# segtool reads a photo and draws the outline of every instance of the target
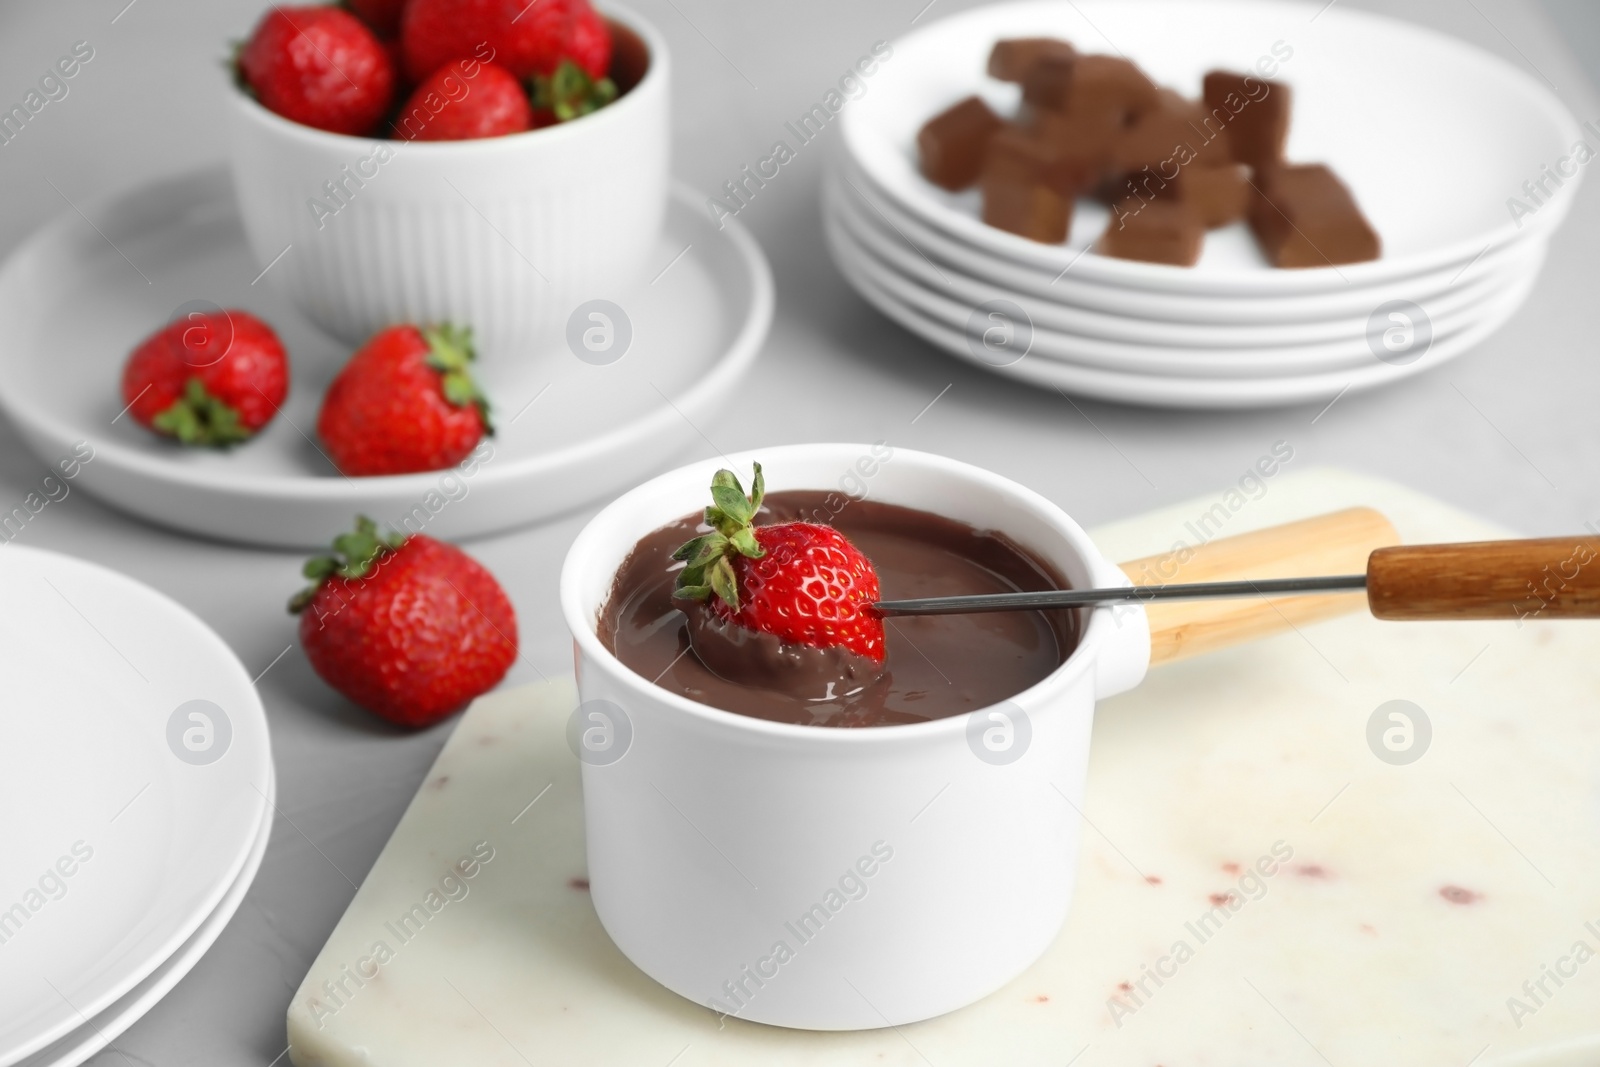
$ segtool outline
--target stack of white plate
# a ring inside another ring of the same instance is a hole
[[[842,150],[835,154],[823,197],[828,242],[843,273],[865,298],[907,328],[961,358],[1043,387],[1110,400],[1174,407],[1245,407],[1308,401],[1395,382],[1466,352],[1508,319],[1532,291],[1551,235],[1567,211],[1587,160],[1600,146],[1542,84],[1494,56],[1422,28],[1345,8],[1239,0],[1199,4],[1180,0],[1033,0],[979,8],[926,26],[898,41],[841,116]],[[948,194],[919,173],[915,137],[929,117],[975,93],[1005,116],[1017,112],[1017,88],[985,77],[986,58],[995,40],[1054,35],[1086,51],[1125,54],[1160,83],[1196,98],[1206,70],[1267,71],[1294,92],[1288,159],[1329,164],[1346,183],[1383,240],[1383,256],[1374,262],[1291,271],[1269,266],[1244,222],[1210,232],[1199,264],[1186,268],[1109,258],[1091,250],[1109,218],[1104,205],[1080,199],[1066,243],[1040,244],[983,224],[977,191]]]
[[[203,956],[238,907],[266,851],[272,823],[275,786],[265,715],[249,676],[221,639],[184,608],[133,580],[68,557],[6,544],[0,554],[0,674],[6,685],[0,731],[0,810],[6,818],[0,861],[0,1065],[68,1067],[89,1058],[150,1009]]]

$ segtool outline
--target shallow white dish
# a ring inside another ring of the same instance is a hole
[[[771,274],[755,240],[731,220],[721,232],[709,222],[700,197],[677,191],[647,280],[630,291],[594,295],[620,305],[631,324],[631,345],[611,363],[587,362],[568,350],[486,354],[480,376],[493,404],[498,431],[482,460],[459,470],[359,479],[341,477],[311,437],[323,389],[348,356],[347,348],[318,333],[279,295],[252,283],[261,272],[245,241],[228,179],[220,170],[192,173],[80,205],[104,236],[71,211],[26,240],[0,270],[0,319],[9,327],[0,358],[0,405],[38,457],[51,465],[84,440],[96,450],[78,483],[111,504],[181,531],[255,543],[299,547],[322,546],[358,513],[446,538],[467,537],[546,519],[642,479],[700,436],[695,426],[707,418],[755,359],[772,318]],[[249,310],[274,325],[290,351],[293,382],[282,413],[258,438],[228,453],[183,450],[121,417],[118,381],[128,350],[192,300]],[[578,306],[573,312],[580,331],[591,324]]]
[[[996,373],[1065,394],[1138,405],[1187,409],[1236,409],[1283,406],[1333,398],[1345,392],[1358,392],[1392,383],[1460,356],[1490,335],[1515,313],[1532,289],[1534,279],[1531,275],[1485,306],[1482,319],[1451,337],[1436,340],[1424,356],[1407,365],[1391,365],[1374,360],[1368,368],[1341,372],[1253,378],[1195,378],[1135,374],[1084,366],[1061,360],[1026,355],[1011,365],[998,366],[979,358],[969,347],[965,334],[932,319],[896,298],[871,278],[856,270],[851,260],[834,257],[855,290],[887,316],[952,355]]]
[[[1421,306],[1435,322],[1500,291],[1507,279],[1535,269],[1548,247],[1543,236],[1498,249],[1448,278],[1428,276],[1419,281],[1405,280],[1340,295],[1345,303],[1361,302],[1358,311],[1339,317],[1291,323],[1177,323],[1131,314],[1115,315],[1060,299],[1068,287],[1040,277],[1018,288],[1011,272],[994,270],[973,256],[942,255],[877,213],[839,180],[826,183],[823,200],[825,222],[838,227],[854,246],[887,269],[969,309],[991,299],[1008,299],[1026,309],[1035,324],[1096,342],[1191,350],[1196,360],[1240,361],[1258,367],[1278,349],[1349,341],[1364,337],[1372,311],[1390,299],[1407,299]],[[1161,299],[1160,294],[1131,294],[1142,312]]]
[[[67,1035],[116,1003],[177,953],[216,909],[244,871],[270,806],[271,752],[265,715],[248,673],[220,638],[188,610],[146,586],[94,564],[13,544],[0,553],[0,591],[9,610],[0,615],[0,660],[7,685],[4,746],[0,746],[0,811],[7,812],[6,846],[0,856],[0,911],[7,922],[0,952],[0,1064],[13,1064]]]
[[[1239,0],[1199,4],[1177,0],[1084,0],[1074,3],[1028,0],[974,9],[924,26],[894,43],[894,52],[868,93],[841,116],[842,140],[851,159],[900,203],[935,227],[1001,257],[1060,271],[1096,235],[1076,232],[1065,245],[1042,245],[986,226],[976,217],[973,194],[951,197],[924,180],[917,171],[913,139],[924,121],[960,98],[977,92],[1008,113],[1017,90],[985,78],[985,58],[995,39],[1044,35],[1066,38],[1082,49],[1122,53],[1142,66],[1157,82],[1194,96],[1208,68],[1253,69],[1263,55],[1277,64],[1274,77],[1291,85],[1296,96],[1287,151],[1290,160],[1328,162],[1349,186],[1383,240],[1383,256],[1375,262],[1295,271],[1272,270],[1249,241],[1210,240],[1198,266],[1188,269],[1124,261],[1087,253],[1073,271],[1083,277],[1151,291],[1237,295],[1326,292],[1468,261],[1485,247],[1513,240],[1519,233],[1505,200],[1568,154],[1581,131],[1569,112],[1544,86],[1507,62],[1452,38],[1400,21],[1336,6]],[[1554,226],[1570,204],[1582,173],[1579,168],[1523,226]],[[1450,159],[1448,178],[1438,168]]]
[[[962,297],[953,294],[954,276],[911,277],[866,248],[855,234],[832,218],[826,221],[827,234],[836,259],[849,261],[850,268],[928,318],[965,335],[981,302],[993,299],[1008,300],[1026,316],[1031,333],[1030,355],[1125,373],[1188,377],[1253,378],[1357,370],[1379,362],[1367,336],[1367,317],[1345,324],[1340,339],[1313,344],[1228,349],[1149,345],[1099,339],[1062,328],[1056,308],[1033,297],[989,289],[974,281]],[[1424,297],[1420,301],[1434,338],[1442,340],[1481,319],[1485,305],[1514,285],[1536,277],[1543,261],[1544,246],[1532,247],[1530,263],[1509,263],[1504,273],[1440,302]]]
[[[264,811],[257,838],[239,876],[216,908],[174,955],[165,961],[140,983],[109,1007],[60,1040],[20,1062],[16,1067],[75,1067],[109,1044],[152,1009],[199,961],[219,937],[246,896],[268,848],[275,814],[275,780],[271,777],[266,792],[269,805]]]

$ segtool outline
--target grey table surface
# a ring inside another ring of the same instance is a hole
[[[822,148],[805,151],[740,214],[770,256],[779,293],[773,332],[743,394],[770,400],[739,404],[706,431],[720,451],[809,440],[880,440],[976,462],[1037,488],[1087,525],[1127,516],[1229,484],[1277,440],[1293,444],[1296,469],[1327,463],[1388,476],[1532,535],[1570,531],[1600,519],[1600,436],[1593,406],[1600,397],[1600,306],[1591,289],[1600,260],[1600,181],[1587,180],[1531,298],[1508,326],[1458,363],[1377,394],[1275,411],[1221,414],[1161,412],[1079,401],[1013,384],[941,355],[878,315],[847,287],[830,263],[818,224]],[[380,850],[453,724],[409,734],[386,727],[324,688],[297,647],[283,600],[297,585],[298,556],[185,538],[135,521],[78,492],[28,525],[19,540],[101,562],[157,587],[194,610],[221,634],[253,674],[273,664],[259,683],[272,728],[281,810],[262,869],[240,910],[207,957],[153,1010],[91,1063],[255,1066],[285,1061],[284,1012],[293,992]],[[263,0],[0,0],[0,100],[10,105],[75,41],[89,40],[97,56],[23,135],[0,149],[0,253],[81,197],[222,160],[226,150],[216,68],[227,40],[245,35]],[[956,0],[824,1],[782,6],[723,0],[630,0],[663,30],[676,57],[674,171],[707,194],[768,152],[786,120],[807,110],[871,44],[967,5]],[[1386,5],[1343,0],[1436,28],[1503,56],[1551,85],[1580,119],[1600,118],[1592,76],[1600,67],[1600,16],[1583,0],[1404,0]],[[558,560],[593,507],[540,527],[474,542],[468,547],[502,579],[519,613],[524,653],[506,685],[569,671],[571,650],[556,604]],[[10,427],[0,422],[0,499],[21,499],[43,472]],[[1438,181],[1448,182],[1452,160],[1438,159]]]

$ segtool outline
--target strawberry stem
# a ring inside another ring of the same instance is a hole
[[[299,592],[289,602],[290,614],[298,614],[305,610],[321,587],[329,578],[337,576],[349,579],[363,579],[371,572],[383,556],[400,548],[406,541],[406,535],[396,532],[380,534],[373,520],[364,515],[357,517],[355,530],[335,536],[332,543],[333,551],[331,555],[314,557],[306,562],[301,573],[313,583]]]
[[[485,434],[493,436],[494,430],[490,417],[489,402],[470,373],[470,365],[477,358],[469,328],[444,323],[420,328],[430,348],[426,361],[429,366],[441,372],[441,385],[445,398],[456,407],[476,406],[483,421]]]
[[[535,108],[552,113],[558,122],[565,122],[589,114],[614,101],[618,95],[615,83],[608,77],[593,78],[573,60],[565,58],[550,75],[537,75],[532,80],[532,103]]]
[[[185,445],[224,448],[248,440],[252,434],[242,423],[237,409],[209,393],[198,377],[190,377],[187,382],[182,396],[151,419],[152,428],[175,438]]]
[[[731,560],[735,554],[758,560],[766,554],[754,535],[753,521],[761,507],[765,491],[761,465],[754,462],[752,490],[747,496],[735,474],[723,468],[716,472],[710,487],[714,504],[705,509],[704,520],[713,532],[695,537],[674,551],[672,558],[687,563],[675,581],[673,595],[681,599],[704,600],[714,594],[736,613],[739,609],[739,591]]]

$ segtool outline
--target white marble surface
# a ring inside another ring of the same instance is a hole
[[[817,1035],[726,1019],[660,988],[619,954],[599,925],[584,888],[581,788],[563,732],[577,697],[566,678],[486,697],[466,714],[289,1007],[290,1057],[298,1067],[422,1067],[442,1063],[674,1064],[683,1067],[825,1064],[1039,1065],[1189,1063],[1271,1067],[1299,1063],[1567,1064],[1600,1058],[1600,961],[1572,956],[1577,941],[1600,953],[1600,898],[1591,877],[1600,861],[1600,668],[1587,653],[1600,633],[1599,623],[1384,624],[1360,614],[1154,671],[1141,688],[1100,706],[1091,751],[1079,880],[1066,928],[1044,960],[979,1005],[921,1024],[869,1032]],[[1493,538],[1503,531],[1406,489],[1333,470],[1287,475],[1230,515],[1224,535],[1357,503],[1379,507],[1409,542]],[[1383,763],[1368,749],[1363,728],[1374,708],[1398,697],[1422,707],[1433,729],[1423,757],[1405,767]],[[1114,559],[1167,550],[1222,492],[1094,532]],[[1546,965],[1576,974],[1534,998],[1520,987]],[[896,847],[936,847],[926,823]],[[403,931],[395,923],[417,904],[423,908]]]
[[[1134,514],[1230,483],[1279,439],[1295,445],[1294,467],[1330,463],[1389,476],[1526,533],[1569,531],[1600,520],[1600,434],[1595,431],[1600,305],[1591,296],[1600,249],[1600,182],[1587,181],[1531,300],[1504,331],[1449,370],[1370,397],[1347,397],[1321,416],[1315,407],[1240,415],[1183,415],[1077,402],[1013,385],[940,355],[867,308],[839,279],[824,251],[816,201],[825,138],[802,152],[742,215],[771,257],[778,286],[777,324],[740,405],[706,432],[700,454],[802,440],[879,438],[976,462],[1037,488],[1090,524]],[[212,951],[162,1004],[94,1061],[98,1066],[263,1067],[285,1052],[284,1009],[450,733],[451,723],[416,735],[392,731],[323,688],[298,650],[282,603],[298,585],[299,557],[186,539],[116,515],[77,491],[33,520],[18,540],[95,559],[152,584],[196,611],[228,640],[259,681],[272,726],[282,809],[262,871],[243,907]],[[104,189],[223,160],[220,57],[265,6],[260,0],[0,0],[0,101],[9,107],[77,40],[92,41],[96,56],[18,140],[0,147],[0,253],[55,213]],[[969,0],[822,0],[802,5],[738,4],[728,0],[636,0],[666,35],[676,55],[674,172],[706,193],[768,154],[784,123],[808,109],[873,42],[967,5]],[[1558,26],[1528,0],[1342,0],[1442,29],[1548,78],[1580,119],[1600,118],[1600,105]],[[510,683],[562,675],[572,662],[554,597],[559,557],[587,516],[580,513],[542,527],[469,545],[505,582],[520,617],[524,652]],[[0,499],[7,509],[37,486],[44,470],[0,424]]]

